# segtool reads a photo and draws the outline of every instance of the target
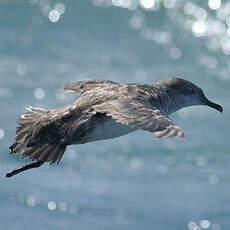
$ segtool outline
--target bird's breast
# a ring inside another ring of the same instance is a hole
[[[113,118],[104,115],[100,117],[96,117],[90,121],[86,123],[84,128],[85,132],[83,136],[79,139],[74,141],[76,144],[80,144],[97,141],[102,140],[109,139],[125,135],[134,131],[136,131],[137,130],[126,125],[124,125],[114,120]]]

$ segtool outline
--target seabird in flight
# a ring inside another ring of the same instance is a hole
[[[30,158],[33,162],[25,165],[6,174],[6,177],[10,177],[28,169],[38,167],[46,162],[55,163],[60,161],[68,145],[85,143],[113,138],[128,134],[139,129],[146,130],[153,132],[156,138],[168,138],[175,137],[181,139],[187,136],[175,122],[167,116],[184,107],[199,105],[205,105],[214,108],[222,113],[223,109],[221,106],[208,100],[204,94],[201,88],[186,80],[178,78],[171,78],[153,85],[141,84],[119,84],[113,81],[101,80],[87,80],[64,84],[64,89],[73,91],[79,98],[70,104],[59,108],[48,110],[33,107],[27,108],[27,112],[19,118],[17,122],[19,126],[16,131],[16,142],[10,148],[12,153],[20,154],[24,157]]]

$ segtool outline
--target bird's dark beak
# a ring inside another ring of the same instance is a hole
[[[223,111],[223,110],[222,106],[213,102],[212,102],[206,98],[205,99],[205,105],[206,105],[217,110],[222,113]]]

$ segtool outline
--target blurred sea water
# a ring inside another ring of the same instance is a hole
[[[176,0],[57,0],[0,0],[0,104],[1,109],[0,138],[1,148],[0,163],[0,211],[0,229],[48,230],[75,229],[89,230],[94,229],[136,229],[177,230],[181,229],[198,230],[204,229],[219,230],[229,229],[230,203],[229,187],[230,179],[229,124],[230,106],[230,3],[222,0],[186,1]],[[14,139],[17,118],[24,112],[24,108],[30,105],[37,107],[52,108],[67,104],[76,98],[64,95],[60,88],[63,83],[86,79],[107,79],[120,82],[134,82],[152,84],[164,79],[177,76],[190,80],[202,88],[208,98],[222,105],[224,109],[223,115],[207,107],[194,107],[181,110],[171,116],[185,132],[189,138],[185,141],[171,140],[154,140],[152,133],[140,131],[115,139],[82,145],[69,147],[60,163],[51,167],[47,165],[18,175],[9,179],[4,177],[6,172],[29,161],[9,154],[8,148]]]

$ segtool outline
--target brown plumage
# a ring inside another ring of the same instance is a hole
[[[172,78],[153,85],[127,84],[119,84],[113,81],[97,80],[80,81],[75,83],[68,83],[64,85],[64,89],[73,91],[79,98],[71,104],[60,108],[50,110],[46,110],[38,108],[28,108],[26,113],[17,120],[19,126],[16,131],[16,142],[10,148],[12,153],[19,154],[30,159],[35,162],[24,166],[9,173],[5,176],[10,177],[18,173],[28,169],[41,166],[45,162],[58,163],[64,154],[67,145],[76,144],[80,144],[122,136],[138,129],[147,130],[154,133],[156,138],[185,138],[185,134],[175,122],[168,117],[168,115],[184,107],[195,105],[207,105],[216,109],[222,112],[223,110],[221,106],[210,101],[205,97],[203,91],[191,82],[177,78]]]

